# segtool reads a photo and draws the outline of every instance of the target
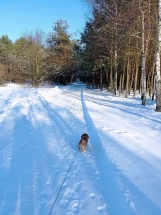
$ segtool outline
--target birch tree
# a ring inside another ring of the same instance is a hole
[[[160,60],[161,44],[161,0],[157,0],[159,1],[158,4],[158,27],[157,42],[156,59],[156,111],[161,112],[161,88],[160,71]]]
[[[145,35],[144,20],[144,13],[146,12],[142,11],[141,10],[142,16],[142,97],[141,95],[142,101],[142,105],[144,105],[145,107],[146,101],[146,76],[145,65],[146,61],[145,50],[145,37],[144,33]]]

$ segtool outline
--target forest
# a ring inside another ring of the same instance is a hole
[[[146,105],[146,97],[148,96],[153,99],[156,97],[157,101],[156,110],[161,112],[160,54],[161,16],[161,0],[155,0],[86,0],[92,6],[92,12],[91,16],[87,21],[84,29],[79,40],[74,38],[74,34],[68,33],[68,24],[66,20],[59,20],[55,21],[52,27],[52,32],[46,36],[42,30],[37,29],[33,32],[27,31],[14,43],[10,40],[8,35],[5,35],[0,38],[0,84],[2,85],[7,82],[28,83],[32,86],[37,87],[46,82],[67,85],[78,78],[82,81],[87,83],[88,87],[93,88],[100,88],[100,90],[106,89],[115,95],[121,95],[124,91],[126,99],[131,91],[135,97],[138,90],[142,100],[142,105]]]

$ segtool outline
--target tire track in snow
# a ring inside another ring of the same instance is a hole
[[[96,165],[97,165],[100,176],[100,189],[102,192],[102,196],[107,203],[109,209],[109,213],[114,215],[118,215],[118,207],[119,209],[119,214],[124,214],[124,215],[128,214],[127,205],[120,190],[119,191],[117,180],[114,171],[112,168],[111,164],[107,157],[103,148],[102,145],[101,141],[94,124],[91,118],[84,100],[83,89],[81,92],[82,109],[83,108],[84,117],[88,132],[90,137],[90,141],[92,146],[92,153],[94,154],[95,158]]]
[[[99,175],[95,167],[94,163],[94,159],[92,156],[90,146],[84,154],[78,154],[77,158],[74,163],[66,179],[59,196],[58,200],[53,209],[52,214],[58,215],[60,214],[64,214],[68,215],[75,214],[83,215],[88,213],[89,214],[107,214],[106,204],[104,204],[103,200],[97,189],[98,185],[98,181]],[[87,132],[86,124],[84,120],[82,107],[81,103],[81,92],[80,87],[70,91],[62,91],[66,95],[65,100],[65,104],[68,101],[69,106],[65,107],[71,112],[69,112],[72,117],[70,124],[74,129],[74,133],[71,129],[71,133],[74,137],[74,143],[78,143],[80,137],[77,133]],[[80,119],[82,123],[74,121],[76,116]],[[90,203],[90,208],[85,200],[85,197]],[[71,137],[69,141],[72,141]],[[89,182],[89,178],[91,179]],[[59,201],[59,206],[58,204]]]
[[[74,148],[70,142],[75,142],[73,138],[77,137],[73,137],[73,133],[77,136],[78,129],[75,128],[75,125],[73,128],[73,123],[75,124],[76,119],[74,113],[77,112],[78,102],[81,104],[81,100],[77,101],[77,99],[73,101],[72,102],[72,106],[69,111],[67,106],[64,110],[67,110],[67,116],[72,117],[72,121],[70,121],[70,123],[63,118],[64,117],[60,115],[59,110],[56,106],[54,106],[48,101],[46,101],[45,97],[38,94],[38,97],[40,101],[41,105],[46,113],[46,115],[50,116],[53,122],[53,127],[55,123],[55,125],[57,125],[59,132],[57,130],[56,134],[58,135],[58,139],[60,138],[58,134],[60,132],[63,137],[63,142],[65,143],[66,141],[67,145],[60,145],[61,151],[61,155],[59,155],[59,157],[63,156],[63,162],[67,162],[69,165],[71,161],[72,161],[75,150],[71,149]],[[60,183],[63,181],[64,175],[68,169],[68,164],[67,167],[65,164],[65,166],[61,164],[59,167],[60,172],[64,172],[63,173],[62,175],[56,175],[58,176],[56,182],[55,180],[55,184],[57,184],[57,187],[50,191],[50,196],[51,198],[50,202],[51,206],[52,204],[60,186]],[[65,194],[62,190],[61,194],[63,195],[63,201],[61,202],[61,206],[64,207],[64,205],[69,205],[67,204],[71,201],[68,202],[69,196]],[[40,205],[38,209],[36,210],[38,211],[42,210],[42,206],[45,207],[44,205]],[[68,184],[64,183],[63,187],[64,189],[67,185]],[[77,122],[78,126],[80,124],[78,120]],[[62,100],[63,102],[64,94],[61,95],[63,96]],[[65,157],[69,158],[65,160]],[[50,178],[54,176],[52,174]],[[79,186],[76,186],[77,190]],[[54,211],[53,215],[56,212]],[[66,147],[70,145],[70,147]],[[51,179],[54,180],[54,179],[55,178]]]

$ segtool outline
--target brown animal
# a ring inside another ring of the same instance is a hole
[[[78,149],[83,152],[86,147],[87,147],[88,139],[89,139],[89,135],[87,134],[82,134],[81,137],[81,139],[78,145]]]

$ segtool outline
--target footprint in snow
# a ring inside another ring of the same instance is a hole
[[[105,210],[107,213],[107,207],[105,203],[103,206],[98,206],[97,209],[99,212],[99,213],[103,213]]]
[[[62,187],[65,188],[68,186],[68,182],[65,182]]]
[[[46,203],[47,195],[43,193],[39,195],[41,196],[39,198],[41,203]]]
[[[72,206],[71,210],[76,213],[79,211],[79,200],[74,200],[72,201],[71,202]]]
[[[97,181],[98,180],[100,179],[100,173],[97,171],[95,171]]]
[[[90,165],[89,160],[88,162],[87,160],[86,165],[89,169]]]
[[[74,190],[67,190],[64,195],[62,201],[61,199],[60,205],[62,208],[66,208],[68,204],[71,200],[72,197],[74,193]]]
[[[103,198],[101,195],[100,196],[99,194],[99,198],[102,202]]]
[[[95,199],[95,194],[93,193],[90,194],[91,199]]]
[[[137,208],[136,208],[134,203],[132,202],[130,202],[129,205],[133,212],[134,211],[136,214],[137,212]]]

